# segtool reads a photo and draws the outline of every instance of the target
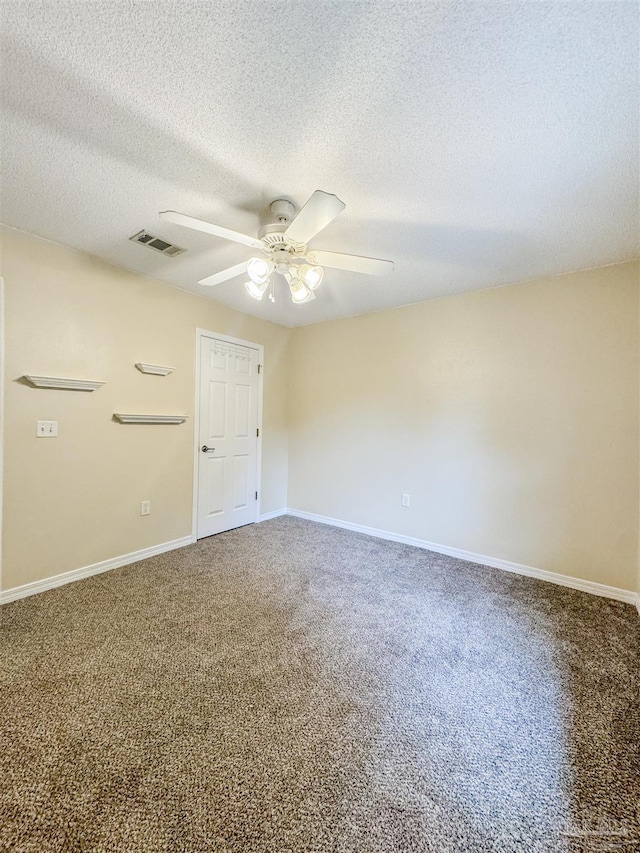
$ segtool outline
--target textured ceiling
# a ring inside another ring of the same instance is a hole
[[[626,260],[638,255],[638,6],[636,2],[395,2],[391,0],[290,2],[188,0],[156,2],[6,2],[2,6],[4,159],[1,219],[8,224],[94,254],[116,264],[214,298],[248,312],[291,326],[385,308],[439,296]],[[397,271],[385,279],[329,270],[313,304],[292,306],[282,278],[275,305],[250,299],[239,278],[210,289],[194,282],[253,254],[250,249],[162,222],[157,212],[170,208],[254,235],[270,200],[284,195],[299,205],[317,188],[339,195],[347,209],[312,242],[312,247],[393,259]],[[172,260],[127,240],[142,227],[190,250]]]

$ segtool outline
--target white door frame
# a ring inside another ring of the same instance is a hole
[[[257,453],[256,463],[257,467],[256,489],[258,493],[258,498],[256,502],[256,523],[260,517],[261,495],[261,483],[263,396],[264,354],[264,349],[263,345],[196,327],[195,368],[194,442],[194,465],[192,515],[192,542],[197,542],[198,502],[199,470],[199,455],[200,451],[199,440],[200,390],[200,362],[202,339],[207,338],[219,340],[231,344],[243,346],[257,351],[260,365],[258,376],[258,401],[257,424],[259,432],[256,449]]]

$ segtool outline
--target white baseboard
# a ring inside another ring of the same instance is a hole
[[[312,513],[289,508],[285,511],[292,516],[357,532],[379,538],[410,545],[470,562],[487,566],[530,577],[604,597],[613,599],[635,605],[640,613],[640,597],[634,592],[560,574],[516,563],[434,543],[427,541]]]
[[[262,522],[274,518],[282,516],[287,514],[288,512],[287,508],[282,508],[263,514],[258,517],[258,522]]]
[[[191,535],[127,554],[73,570],[41,580],[29,583],[0,592],[0,604],[4,604],[42,592],[62,585],[134,563],[147,558],[192,544]]]
[[[475,563],[546,581],[604,597],[622,601],[636,606],[640,616],[640,595],[633,592],[543,570],[446,546],[407,536],[290,508],[282,508],[259,516],[259,522],[286,515],[292,516],[385,539],[410,545]],[[188,536],[144,549],[0,592],[0,605],[23,598],[97,574],[128,565],[150,557],[193,544],[192,536]]]

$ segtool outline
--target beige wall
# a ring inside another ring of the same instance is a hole
[[[638,264],[625,264],[527,284],[436,300],[400,309],[298,329],[293,332],[8,228],[2,232],[6,312],[3,590],[191,534],[195,327],[200,327],[264,344],[266,365],[262,481],[262,513],[287,506],[626,589],[639,588],[638,543],[639,400],[640,394]],[[107,385],[93,393],[35,390],[18,381],[29,372],[107,380]],[[186,425],[175,427],[124,427],[112,421],[113,411],[180,412],[191,416]],[[164,379],[142,375],[132,366],[139,360],[175,365],[177,372]],[[59,420],[59,439],[35,439],[37,419]],[[138,503],[152,499],[152,516],[141,518]],[[402,491],[411,494],[410,509],[399,506]]]
[[[525,284],[435,300],[408,307],[294,330],[291,357],[289,492],[290,507],[629,590],[636,589],[638,568],[638,435],[639,359],[638,266],[635,262]],[[401,492],[411,494],[411,508],[401,508]]]
[[[265,345],[262,495],[262,513],[285,506],[287,485],[286,358],[290,330],[239,313],[211,301],[119,269],[88,256],[6,228],[2,232],[2,273],[5,277],[5,400],[3,590],[191,534],[192,491],[195,328],[200,327]],[[19,382],[24,373],[107,380],[107,385],[93,393],[34,389]],[[113,411],[189,414],[189,422],[179,426],[123,426],[111,420]],[[165,378],[143,375],[133,367],[136,361],[173,365],[176,372]],[[58,439],[35,439],[37,419],[59,420]],[[142,499],[152,500],[152,516],[140,517],[139,506]]]

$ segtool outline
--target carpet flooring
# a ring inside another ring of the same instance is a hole
[[[640,850],[640,621],[634,607],[421,550],[284,516],[213,537],[194,545],[4,606],[1,611],[0,754],[0,850],[24,853],[394,853],[578,853]]]

